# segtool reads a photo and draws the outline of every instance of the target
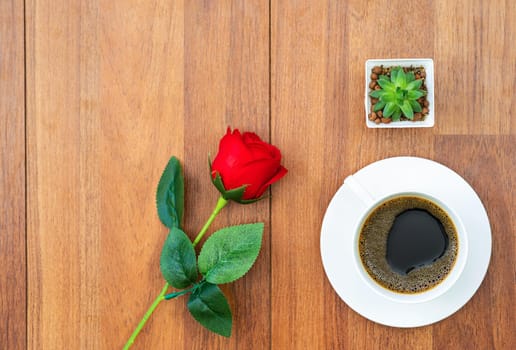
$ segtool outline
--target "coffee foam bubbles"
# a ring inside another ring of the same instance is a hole
[[[370,276],[379,284],[385,288],[398,293],[411,294],[424,292],[434,287],[444,280],[453,267],[458,253],[458,239],[456,229],[448,214],[436,204],[424,198],[415,196],[401,196],[390,199],[376,207],[365,220],[362,226],[359,239],[359,251],[362,264]],[[396,216],[406,210],[415,208],[426,210],[441,222],[448,237],[448,246],[444,254],[431,264],[413,269],[405,275],[394,272],[386,261],[388,235]]]

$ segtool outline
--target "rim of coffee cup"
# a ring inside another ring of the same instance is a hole
[[[361,279],[367,285],[375,292],[381,296],[395,302],[404,303],[420,303],[429,301],[442,295],[452,288],[456,283],[463,271],[466,263],[468,251],[468,244],[466,232],[461,220],[454,210],[440,200],[426,193],[416,192],[398,192],[376,200],[362,216],[354,230],[353,251],[355,266]],[[403,293],[390,290],[382,286],[372,278],[366,270],[360,257],[359,248],[359,238],[361,229],[364,222],[373,210],[385,202],[393,198],[405,196],[418,196],[431,201],[437,205],[445,211],[453,222],[456,230],[458,242],[458,252],[452,268],[442,281],[430,289],[415,293]]]

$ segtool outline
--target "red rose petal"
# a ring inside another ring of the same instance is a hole
[[[256,194],[256,198],[260,197],[267,189],[268,187],[269,186],[281,179],[281,178],[287,174],[288,170],[282,166],[280,166],[280,168],[278,172],[266,183],[260,187]]]

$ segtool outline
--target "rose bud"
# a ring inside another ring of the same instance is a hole
[[[287,169],[281,165],[281,154],[278,148],[263,141],[254,133],[248,132],[240,133],[238,129],[232,130],[228,127],[226,135],[220,141],[218,153],[211,164],[211,171],[212,181],[224,198],[228,200],[230,199],[242,203],[250,203],[259,199],[269,186],[280,179],[287,173]]]

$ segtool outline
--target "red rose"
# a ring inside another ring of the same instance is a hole
[[[226,134],[221,140],[219,146],[219,150],[211,166],[211,173],[214,183],[226,199],[232,199],[238,201],[252,201],[258,198],[266,191],[267,187],[277,181],[285,175],[287,171],[281,164],[281,152],[274,146],[264,142],[255,134],[250,132],[244,132],[242,135],[237,128],[232,133],[229,127]],[[219,174],[223,188],[217,183]]]

